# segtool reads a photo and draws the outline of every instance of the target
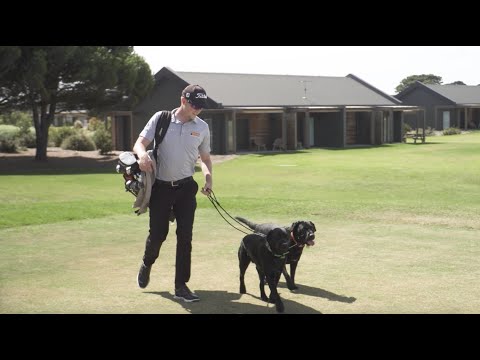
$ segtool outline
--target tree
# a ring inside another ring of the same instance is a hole
[[[417,81],[418,81],[424,84],[438,85],[442,84],[442,77],[431,74],[423,74],[421,75],[412,75],[407,77],[403,79],[400,83],[395,89],[396,90],[398,94],[399,93]]]
[[[462,81],[457,81],[453,82],[446,85],[467,85]]]
[[[153,79],[150,68],[143,58],[133,52],[133,46],[0,46],[0,111],[27,110],[32,111],[36,137],[36,160],[47,160],[48,130],[53,121],[57,108],[63,110],[86,109],[96,113],[111,109],[130,109],[143,97],[148,93],[153,85]]]

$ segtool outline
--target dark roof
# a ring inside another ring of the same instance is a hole
[[[406,96],[419,88],[422,88],[438,97],[457,105],[480,105],[480,86],[456,85],[436,85],[424,84],[418,81],[416,81],[398,94],[395,97],[400,100],[405,99]]]
[[[433,85],[421,84],[448,99],[458,104],[480,104],[480,86],[456,85]]]
[[[398,105],[400,102],[351,74],[345,77],[286,75],[275,75],[223,73],[185,72],[175,72],[168,68],[162,68],[171,71],[180,78],[190,84],[198,84],[205,88],[209,98],[225,107],[252,107],[285,106],[387,106]]]

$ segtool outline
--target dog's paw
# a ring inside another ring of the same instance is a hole
[[[289,290],[293,291],[299,289],[297,288],[299,287],[294,284],[288,284],[287,286]]]
[[[244,286],[240,286],[240,290],[238,291],[242,294],[245,294],[246,292],[246,287]]]
[[[261,297],[262,300],[266,302],[269,302],[269,298],[265,295],[267,294],[262,294]]]

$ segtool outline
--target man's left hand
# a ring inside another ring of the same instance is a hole
[[[211,192],[211,188],[206,185],[201,189],[201,193],[207,196],[210,195]]]

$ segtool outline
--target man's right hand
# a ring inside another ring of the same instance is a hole
[[[147,172],[152,172],[153,170],[153,163],[149,156],[148,157],[148,153],[145,152],[139,159],[138,163],[141,170]]]

